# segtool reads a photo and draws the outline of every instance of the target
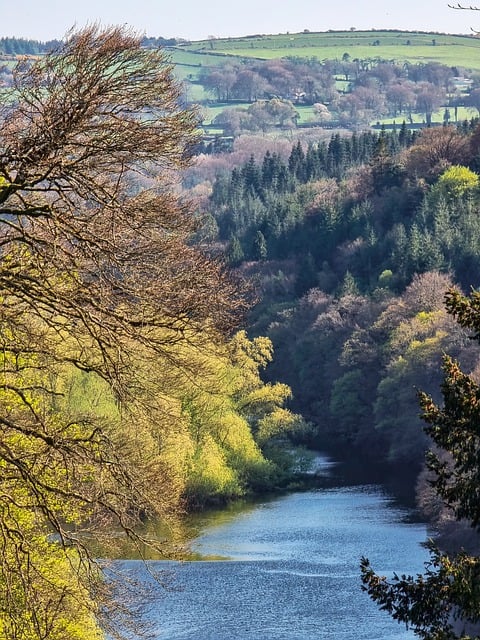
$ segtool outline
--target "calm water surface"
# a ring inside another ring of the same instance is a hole
[[[199,533],[190,546],[203,560],[178,563],[154,562],[151,567],[169,572],[172,576],[171,589],[157,588],[152,582],[149,588],[153,597],[147,614],[157,640],[306,640],[329,638],[337,640],[397,640],[415,637],[377,608],[360,589],[359,562],[362,555],[369,557],[376,571],[383,575],[421,572],[427,555],[421,544],[428,536],[425,524],[411,523],[408,510],[397,507],[392,498],[377,485],[331,487],[283,496],[276,499],[199,517],[195,524]],[[141,564],[133,561],[124,564],[125,570],[147,574]]]

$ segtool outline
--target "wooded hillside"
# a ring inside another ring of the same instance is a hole
[[[210,239],[223,245],[231,263],[258,283],[261,300],[251,315],[252,330],[271,337],[276,355],[266,374],[289,384],[293,391],[293,407],[316,425],[312,441],[318,445],[327,442],[338,449],[360,448],[364,453],[399,464],[421,464],[428,443],[418,416],[416,389],[426,389],[435,396],[439,390],[441,354],[447,352],[462,360],[470,373],[478,368],[477,351],[472,349],[468,336],[449,319],[442,304],[447,288],[456,285],[467,291],[480,283],[480,252],[478,152],[479,130],[476,121],[459,126],[448,126],[413,132],[404,126],[390,133],[333,134],[328,141],[293,144],[288,154],[267,151],[259,158],[254,155],[231,170],[219,163],[213,182],[204,181],[202,206],[206,213],[206,230]],[[195,178],[208,175],[211,157],[199,157]]]

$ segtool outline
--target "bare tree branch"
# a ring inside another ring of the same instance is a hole
[[[62,639],[62,618],[83,616],[86,629],[97,609],[90,596],[99,590],[98,573],[93,567],[84,534],[102,538],[116,528],[138,541],[136,526],[144,514],[167,514],[177,504],[179,491],[161,459],[163,412],[161,380],[184,370],[198,376],[198,360],[193,364],[185,345],[200,351],[232,329],[247,304],[224,266],[190,243],[196,224],[191,204],[178,197],[174,175],[188,163],[197,133],[196,114],[179,106],[180,91],[164,52],[141,49],[138,36],[125,29],[91,27],[70,34],[58,50],[32,63],[16,66],[12,88],[0,107],[0,589],[0,635],[10,640],[33,636],[50,640]],[[66,404],[64,386],[77,370],[89,375],[117,405],[110,415],[85,413]]]
[[[479,7],[473,5],[467,6],[462,5],[459,3],[455,4],[457,5],[452,5],[448,4],[448,7],[452,9],[460,10],[464,10],[479,11],[480,9]]]

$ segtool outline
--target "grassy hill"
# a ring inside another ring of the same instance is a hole
[[[288,56],[315,57],[320,60],[331,59],[341,59],[346,52],[353,59],[379,58],[390,61],[415,63],[430,61],[435,61],[451,66],[457,66],[473,70],[480,70],[480,39],[474,36],[401,31],[373,31],[352,31],[304,32],[291,34],[265,35],[254,35],[237,38],[214,39],[192,42],[171,49],[173,62],[194,69],[204,65],[218,64],[218,56],[251,57],[262,59],[280,58]]]
[[[368,31],[340,31],[291,33],[266,35],[258,34],[235,38],[213,39],[182,43],[169,49],[178,77],[186,84],[188,101],[203,103],[204,124],[208,125],[221,110],[233,105],[212,105],[212,98],[198,81],[200,73],[208,67],[217,67],[227,63],[253,60],[270,60],[278,58],[298,58],[324,60],[338,60],[387,61],[398,65],[437,62],[452,68],[454,74],[459,76],[480,73],[480,38],[473,35],[459,35],[389,30],[383,31],[372,30]],[[315,120],[311,108],[299,107],[299,124]],[[462,119],[477,115],[470,109],[459,107],[456,115]],[[348,83],[340,75],[336,78],[339,91],[348,90]],[[444,111],[444,106],[434,112],[433,122],[442,122]],[[422,123],[422,115],[414,116],[412,122]],[[388,124],[393,118],[374,119]]]

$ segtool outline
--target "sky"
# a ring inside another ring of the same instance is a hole
[[[472,28],[480,30],[480,12],[449,9],[449,0],[370,0],[366,2],[351,0],[115,0],[0,0],[1,15],[0,26],[0,37],[20,37],[43,41],[62,38],[69,29],[95,23],[106,25],[126,24],[141,34],[149,36],[197,40],[209,37],[229,37],[256,34],[294,33],[307,29],[311,31],[344,30],[354,27],[358,29],[385,28],[453,33],[472,33]]]

